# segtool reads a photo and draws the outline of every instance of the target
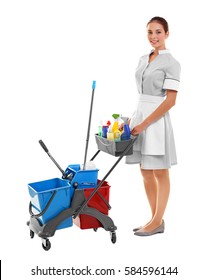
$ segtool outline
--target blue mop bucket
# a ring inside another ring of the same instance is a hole
[[[38,215],[38,220],[43,224],[47,223],[48,221],[52,219],[65,209],[70,208],[71,202],[73,195],[74,191],[69,182],[69,181],[57,178],[46,180],[44,181],[36,182],[28,184],[28,188],[31,199],[31,206],[33,215]],[[56,229],[60,229],[72,226],[72,217],[67,217]]]
[[[77,183],[77,188],[80,189],[91,188],[95,188],[97,185],[98,177],[98,173],[99,169],[83,170],[81,168],[80,164],[72,164],[67,167],[66,172],[67,174],[71,174],[72,172],[72,178],[71,183],[72,187],[74,183]]]

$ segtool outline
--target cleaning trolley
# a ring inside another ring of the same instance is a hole
[[[62,178],[55,178],[37,182],[29,183],[28,188],[30,196],[29,210],[30,218],[27,224],[30,230],[30,237],[33,238],[35,234],[41,238],[43,249],[48,251],[51,247],[50,237],[54,236],[56,230],[67,228],[76,225],[81,229],[92,229],[95,231],[101,227],[110,233],[110,238],[112,243],[116,242],[116,227],[113,221],[107,214],[111,208],[109,201],[109,196],[110,186],[106,180],[109,175],[113,170],[122,158],[126,155],[132,154],[132,146],[136,138],[118,142],[116,143],[95,134],[98,150],[89,162],[92,162],[101,150],[102,151],[118,157],[118,159],[107,173],[102,180],[98,180],[98,169],[93,167],[89,169],[87,168],[87,154],[89,141],[93,102],[96,84],[95,80],[92,85],[92,94],[87,134],[83,167],[79,164],[71,164],[64,171],[52,156],[43,141],[39,139],[39,144],[62,173]]]

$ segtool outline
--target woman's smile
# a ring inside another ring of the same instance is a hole
[[[151,40],[150,43],[153,44],[159,43],[159,40]]]

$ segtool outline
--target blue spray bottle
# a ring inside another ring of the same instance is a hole
[[[121,117],[121,118],[124,122],[124,130],[122,134],[121,135],[121,140],[129,140],[130,138],[130,130],[128,122],[128,117]]]

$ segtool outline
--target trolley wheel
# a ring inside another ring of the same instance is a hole
[[[34,233],[31,229],[30,232],[30,236],[32,240],[34,237]]]
[[[98,228],[93,228],[94,231],[97,232]]]
[[[110,232],[111,237],[111,241],[113,244],[116,243],[117,238],[116,237],[116,232]]]
[[[42,244],[43,249],[46,251],[48,251],[51,247],[51,241],[50,243],[49,239],[45,239],[43,243]]]
[[[78,182],[74,182],[73,185],[73,186],[75,190],[78,186]]]

